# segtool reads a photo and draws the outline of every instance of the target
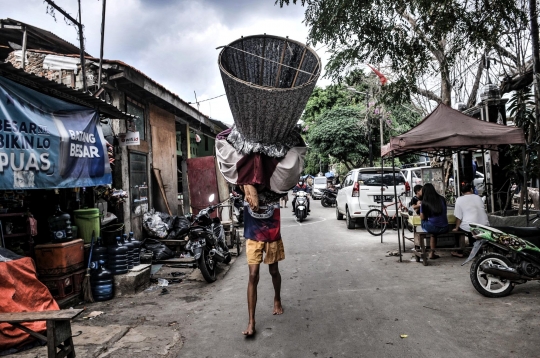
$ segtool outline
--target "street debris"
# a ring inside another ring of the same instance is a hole
[[[403,339],[408,337],[408,335],[406,334],[401,334],[400,337],[401,338]]]
[[[160,296],[163,295],[169,294],[169,292],[167,288],[162,288],[162,290],[159,294]]]
[[[186,275],[186,273],[184,272],[171,272],[170,275],[173,275],[171,276],[176,277]]]
[[[85,319],[92,319],[101,315],[105,313],[102,311],[92,311],[92,312],[88,314],[89,315],[82,317]]]

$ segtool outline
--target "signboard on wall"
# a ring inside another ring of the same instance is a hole
[[[436,191],[440,195],[445,196],[445,190],[444,171],[442,167],[433,167],[429,168],[422,168],[422,184],[430,183],[433,185]]]
[[[112,178],[106,146],[97,111],[78,105],[73,104],[45,95],[4,78],[0,76],[0,190],[43,188],[58,188],[85,187],[112,183]]]
[[[125,146],[140,145],[140,138],[138,130],[137,132],[133,132],[121,133],[118,134],[119,145],[121,146]]]

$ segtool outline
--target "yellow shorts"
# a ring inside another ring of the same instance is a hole
[[[261,242],[253,240],[247,239],[246,242],[246,253],[248,264],[260,264],[263,260],[263,252],[265,252],[264,263],[267,264],[272,264],[285,259],[285,255],[283,243],[282,239],[272,242]]]

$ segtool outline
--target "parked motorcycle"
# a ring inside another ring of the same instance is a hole
[[[323,194],[321,198],[321,203],[323,207],[330,207],[336,204],[337,191],[332,190],[328,189],[322,189],[320,190],[324,193]]]
[[[477,240],[469,257],[462,265],[474,259],[470,271],[470,278],[473,285],[478,292],[487,297],[497,298],[509,295],[516,284],[522,284],[532,280],[540,280],[540,228],[534,227],[508,227],[494,228],[476,224],[470,224],[472,234]]]
[[[304,191],[299,191],[295,193],[292,194],[297,197],[296,198],[295,207],[295,215],[298,221],[301,222],[307,218],[308,212],[308,205],[309,199],[308,194]]]
[[[233,213],[235,217],[238,224],[243,224],[244,214],[244,200],[242,195],[234,191],[230,194],[231,199],[233,203]]]
[[[224,230],[219,217],[211,218],[209,215],[222,205],[221,203],[216,205],[212,205],[202,210],[195,216],[191,215],[186,216],[191,220],[191,226],[188,234],[189,240],[186,246],[186,250],[190,251],[196,262],[205,280],[209,283],[216,281],[216,263],[223,263],[228,264],[232,257],[226,244]],[[210,203],[214,200],[214,193],[209,198]]]

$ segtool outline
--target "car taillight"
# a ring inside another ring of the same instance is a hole
[[[405,183],[405,190],[406,192],[410,192],[411,188],[409,183],[407,180]]]
[[[352,193],[352,197],[359,197],[359,192],[360,186],[359,182],[355,182],[353,188]]]

